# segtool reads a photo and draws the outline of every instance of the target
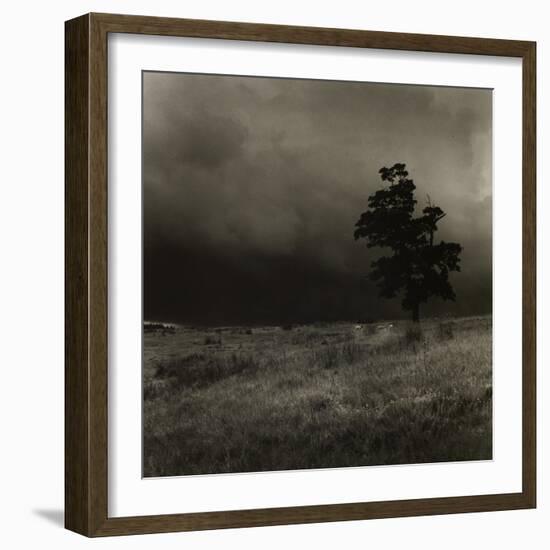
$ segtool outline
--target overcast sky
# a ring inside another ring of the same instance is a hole
[[[375,285],[364,279],[378,252],[353,239],[354,224],[366,208],[368,195],[382,186],[377,170],[404,161],[417,187],[418,207],[423,208],[427,193],[447,214],[436,237],[462,244],[462,271],[451,278],[457,294],[457,303],[431,301],[423,313],[460,315],[491,312],[492,110],[492,94],[489,90],[384,84],[146,72],[143,81],[144,319],[214,324],[295,322],[392,318],[403,315],[399,300],[378,299]]]

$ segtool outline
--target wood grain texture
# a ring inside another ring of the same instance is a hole
[[[530,508],[536,506],[536,347],[536,308],[535,252],[536,248],[535,185],[536,178],[535,131],[536,110],[535,85],[536,59],[534,42],[315,28],[102,14],[89,14],[66,23],[66,346],[65,416],[66,528],[88,536],[100,536],[383,518]],[[519,57],[523,62],[523,487],[521,493],[393,501],[115,518],[108,517],[108,409],[107,405],[108,353],[108,297],[107,86],[107,37],[109,32],[388,49]]]
[[[489,511],[523,509],[530,507],[522,493],[515,494],[487,495],[468,497],[442,498],[376,502],[261,509],[218,512],[110,518],[94,536],[124,535],[182,531],[268,526],[339,521],[347,521],[371,519],[380,519],[461,513],[485,512]]]
[[[523,263],[522,268],[523,290],[523,366],[522,377],[523,425],[523,491],[532,507],[536,507],[536,470],[537,466],[536,445],[536,46],[533,42],[524,54],[522,63],[523,81],[522,189],[523,227]]]
[[[521,41],[435,35],[310,27],[184,19],[106,14],[92,14],[93,19],[108,32],[224,39],[318,45],[338,46],[451,53],[491,55],[521,57],[529,47],[530,42]]]
[[[67,528],[85,534],[89,534],[90,497],[92,489],[89,476],[90,460],[88,414],[88,397],[90,389],[88,377],[88,281],[88,188],[89,130],[88,94],[89,80],[89,18],[84,16],[66,23],[65,32],[65,280],[65,524]]]
[[[89,401],[90,446],[91,512],[90,520],[92,531],[97,531],[107,518],[108,504],[108,375],[108,222],[107,131],[107,36],[99,25],[95,24],[91,16],[89,37],[90,47],[90,86],[89,90],[90,134],[91,154],[89,160],[89,224],[91,229],[89,237],[89,295],[90,299],[89,316],[90,341],[89,348],[89,378],[90,382]]]

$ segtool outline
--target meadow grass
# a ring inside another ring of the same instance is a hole
[[[175,335],[146,335],[145,348],[147,352],[144,371],[144,476],[158,476],[417,463],[492,459],[492,396],[491,317],[445,321],[429,320],[413,327],[407,323],[357,329],[347,324],[283,328],[228,328],[215,331],[179,328]]]

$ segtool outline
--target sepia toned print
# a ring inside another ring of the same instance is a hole
[[[144,477],[384,465],[492,459],[492,94],[490,90],[390,84],[145,72],[143,76],[143,471]]]

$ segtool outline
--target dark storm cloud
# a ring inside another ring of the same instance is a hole
[[[143,181],[144,219],[144,293],[146,318],[207,322],[278,322],[285,320],[343,319],[400,315],[399,303],[377,299],[375,289],[363,279],[376,252],[353,240],[353,225],[366,206],[368,194],[380,187],[379,167],[405,161],[415,181],[420,208],[427,194],[449,214],[440,225],[439,237],[463,244],[462,271],[453,280],[458,296],[456,304],[431,304],[431,312],[464,314],[491,310],[491,91],[481,90],[357,83],[157,73],[144,73]]]

